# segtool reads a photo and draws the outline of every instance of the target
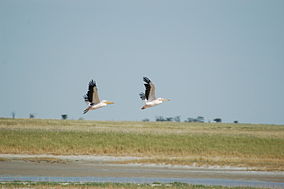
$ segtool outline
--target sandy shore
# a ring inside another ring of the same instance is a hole
[[[0,177],[17,177],[21,176],[36,177],[93,177],[116,178],[150,178],[165,179],[169,178],[184,179],[224,179],[238,181],[252,181],[274,183],[283,183],[284,188],[284,172],[247,171],[246,169],[234,167],[196,167],[190,166],[168,165],[144,164],[120,164],[119,161],[138,159],[140,157],[124,157],[102,156],[78,155],[65,156],[46,155],[4,154],[0,154],[1,161],[0,162]],[[59,159],[64,161],[33,161],[33,158],[40,158],[38,159],[51,158]]]

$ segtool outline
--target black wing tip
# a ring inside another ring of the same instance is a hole
[[[96,82],[93,80],[92,79],[89,83],[89,86],[96,86]]]
[[[144,82],[148,83],[148,84],[152,81],[147,77],[143,77]]]
[[[89,96],[85,95],[83,97],[86,102],[88,102],[88,97]]]
[[[142,92],[140,93],[139,94],[140,98],[143,100],[147,99],[146,98],[145,94]]]

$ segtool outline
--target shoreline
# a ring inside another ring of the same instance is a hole
[[[197,166],[196,164],[192,165],[165,164],[163,163],[119,163],[121,162],[134,160],[147,159],[151,159],[151,157],[145,157],[123,156],[118,156],[96,155],[63,155],[41,154],[0,154],[0,158],[2,158],[4,162],[6,160],[4,159],[11,160],[21,160],[34,161],[38,160],[39,161],[37,162],[44,161],[48,162],[48,158],[52,160],[57,159],[65,161],[74,161],[79,162],[77,161],[90,162],[95,162],[106,163],[115,165],[116,164],[130,166],[148,167],[171,168],[183,168],[187,169],[216,170],[231,170],[238,171],[236,170],[245,171],[254,171],[252,167],[245,167],[223,166],[216,165],[212,166]],[[263,172],[281,172],[283,171],[261,171]]]

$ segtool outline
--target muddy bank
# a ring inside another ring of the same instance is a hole
[[[205,184],[214,185],[214,183],[218,183],[218,185],[224,185],[228,186],[236,185],[273,187],[284,188],[284,172],[248,171],[242,168],[220,167],[200,167],[169,165],[141,164],[119,164],[119,161],[138,158],[139,157],[122,157],[100,156],[64,156],[42,155],[17,155],[1,154],[2,161],[0,161],[0,181],[22,180],[26,180],[30,179],[34,181],[38,180],[41,181],[56,181],[59,177],[59,180],[66,181],[66,179],[71,182],[74,181],[91,181],[98,182],[100,181],[115,182],[182,182],[196,184]],[[49,161],[45,158],[51,158],[60,159],[66,161]],[[38,158],[35,162],[33,158]]]

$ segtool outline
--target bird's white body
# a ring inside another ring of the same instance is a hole
[[[161,104],[163,101],[159,98],[151,101],[146,101],[145,104],[151,106],[155,106]]]
[[[89,109],[94,110],[107,106],[107,104],[103,102],[100,102],[100,103],[92,105],[91,104],[91,108]]]
[[[107,104],[111,104],[107,101],[105,100],[103,100],[97,104],[91,105],[90,106],[90,110],[93,110],[101,108],[107,106]]]
[[[169,99],[157,98],[157,99],[150,101],[145,101],[145,105],[140,109],[144,109],[148,108],[153,107],[162,103],[164,102],[162,101],[169,101]]]

